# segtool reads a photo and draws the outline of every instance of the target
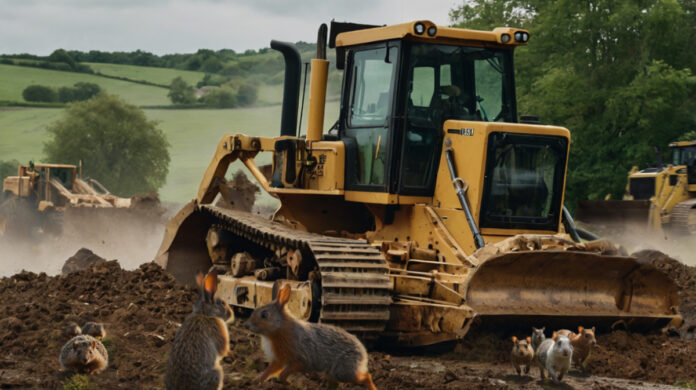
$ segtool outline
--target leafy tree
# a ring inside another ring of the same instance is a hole
[[[523,27],[530,31],[530,44],[516,50],[516,79],[519,113],[538,115],[543,122],[567,127],[572,133],[571,154],[569,158],[566,191],[566,204],[572,209],[578,199],[602,199],[608,192],[618,199],[623,194],[627,171],[634,165],[646,166],[654,160],[654,146],[663,148],[686,130],[696,128],[696,77],[692,74],[696,66],[696,21],[693,2],[685,0],[564,0],[554,1],[526,0],[471,0],[451,11],[450,15],[459,27],[490,29],[497,26]]]
[[[221,62],[218,58],[214,57],[211,56],[203,62],[199,70],[210,73],[215,73],[219,71],[222,67],[222,63]]]
[[[31,85],[23,90],[22,95],[25,101],[32,102],[58,102],[58,95],[55,90],[49,87],[41,85]]]
[[[157,128],[156,122],[149,121],[141,109],[122,101],[119,97],[102,93],[87,101],[74,103],[67,108],[63,117],[49,126],[47,130],[52,138],[44,144],[45,160],[54,162],[75,163],[82,159],[84,174],[97,179],[113,192],[125,196],[157,190],[165,183],[170,159],[168,149],[169,145],[163,132]]]
[[[235,95],[231,89],[224,87],[214,88],[200,99],[205,104],[211,107],[220,108],[235,108],[238,104],[237,99]]]
[[[57,49],[48,57],[48,61],[53,62],[61,62],[66,64],[72,69],[76,69],[76,63],[72,57],[63,49]]]
[[[168,96],[173,104],[190,104],[195,102],[196,98],[195,93],[193,87],[189,85],[180,76],[173,79],[170,85]]]
[[[248,106],[253,104],[257,101],[258,93],[257,87],[253,85],[248,83],[244,83],[239,87],[237,95],[237,100],[240,106]]]
[[[678,141],[696,141],[696,130],[692,130],[685,133],[680,137],[679,137]]]
[[[94,96],[98,94],[101,90],[100,86],[94,83],[78,82],[72,87],[63,87],[59,88],[58,93],[58,100],[65,103],[70,102],[79,101],[83,101],[89,99]]]

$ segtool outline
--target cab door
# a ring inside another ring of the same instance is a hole
[[[346,189],[362,191],[387,192],[390,181],[390,163],[393,153],[392,144],[393,111],[399,49],[398,42],[389,42],[351,49],[348,54],[348,63],[344,86],[345,93],[341,112],[342,131],[341,138],[346,146]]]

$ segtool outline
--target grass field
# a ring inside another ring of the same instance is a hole
[[[171,145],[170,152],[171,160],[167,182],[160,192],[161,198],[166,201],[183,202],[190,200],[195,196],[203,174],[222,136],[231,133],[241,133],[262,136],[277,136],[279,132],[281,105],[267,107],[221,110],[145,110],[148,118],[159,122],[159,126],[165,133]],[[25,163],[31,159],[41,162],[43,142],[47,139],[46,126],[57,119],[62,115],[63,109],[30,108],[32,109],[0,109],[0,160],[16,159]],[[335,101],[327,103],[325,119],[325,129],[332,125],[338,116],[339,104]],[[266,153],[256,160],[259,165],[270,163],[270,155]],[[306,120],[307,112],[305,107],[303,118],[302,134],[306,134]],[[230,170],[230,174],[242,166],[236,162]],[[270,197],[264,196],[260,202],[265,203],[270,202]]]
[[[194,86],[203,79],[205,73],[201,72],[181,70],[168,68],[163,68],[139,66],[101,63],[84,63],[92,68],[96,72],[111,76],[123,77],[135,80],[141,80],[164,85],[169,85],[174,78],[181,77],[189,84]]]
[[[5,100],[23,102],[22,92],[28,85],[37,84],[54,87],[71,86],[78,82],[89,82],[97,84],[108,93],[119,95],[129,103],[137,105],[167,105],[171,103],[167,97],[168,90],[164,88],[144,85],[130,82],[117,80],[81,73],[77,73],[49,70],[44,69],[0,64],[0,100]]]

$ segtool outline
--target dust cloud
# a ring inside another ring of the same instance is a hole
[[[98,255],[108,260],[117,259],[124,269],[134,269],[142,264],[153,260],[162,240],[166,222],[182,205],[168,205],[163,213],[150,213],[140,210],[83,209],[64,215],[63,232],[57,235],[45,234],[37,231],[26,236],[0,236],[0,277],[11,276],[23,270],[39,273],[44,272],[49,275],[59,274],[66,259],[73,255],[81,248],[88,248]]]
[[[588,229],[603,238],[609,239],[613,242],[621,245],[626,249],[628,253],[633,253],[641,250],[648,249],[656,250],[664,253],[672,257],[689,266],[696,266],[696,236],[671,231],[667,229],[660,232],[654,232],[645,225],[639,224],[630,224],[626,226],[612,225],[606,224],[598,226],[588,226]]]

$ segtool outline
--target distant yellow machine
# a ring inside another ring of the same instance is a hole
[[[426,20],[384,27],[332,22],[328,45],[336,49],[337,67],[344,70],[339,120],[326,134],[323,130],[326,83],[329,63],[326,59],[327,26],[319,29],[317,57],[311,61],[310,102],[306,137],[296,134],[301,58],[293,45],[272,40],[271,48],[281,51],[287,61],[280,137],[270,138],[238,134],[224,135],[204,175],[196,198],[182,208],[168,224],[156,261],[181,280],[192,283],[195,272],[215,267],[221,274],[218,295],[240,309],[253,309],[272,301],[274,282],[280,280],[293,286],[289,307],[299,318],[338,325],[365,338],[380,337],[402,345],[425,345],[464,337],[475,317],[517,325],[529,320],[536,323],[591,323],[608,327],[616,323],[651,327],[679,319],[677,291],[672,281],[652,267],[624,255],[606,241],[582,243],[562,202],[571,133],[565,128],[543,125],[530,117],[518,122],[513,63],[513,49],[528,42],[529,32],[515,27],[481,31],[438,26]],[[230,163],[240,160],[263,189],[281,202],[271,220],[249,213],[212,205],[218,196],[230,203],[225,177]],[[261,153],[272,154],[272,171],[266,176],[254,160]]]
[[[669,144],[671,151],[671,159],[669,164],[640,170],[635,165],[629,173],[624,200],[580,201],[576,218],[589,224],[621,227],[630,224],[647,227],[652,231],[672,236],[696,235],[696,141],[683,141]]]
[[[10,232],[20,234],[28,233],[36,229],[40,229],[47,233],[59,233],[62,229],[62,216],[66,209],[73,208],[130,208],[132,199],[124,198],[113,195],[94,179],[83,180],[81,176],[81,166],[58,164],[32,164],[19,166],[17,176],[6,177],[3,182],[3,196],[4,200],[0,206],[0,235]]]

